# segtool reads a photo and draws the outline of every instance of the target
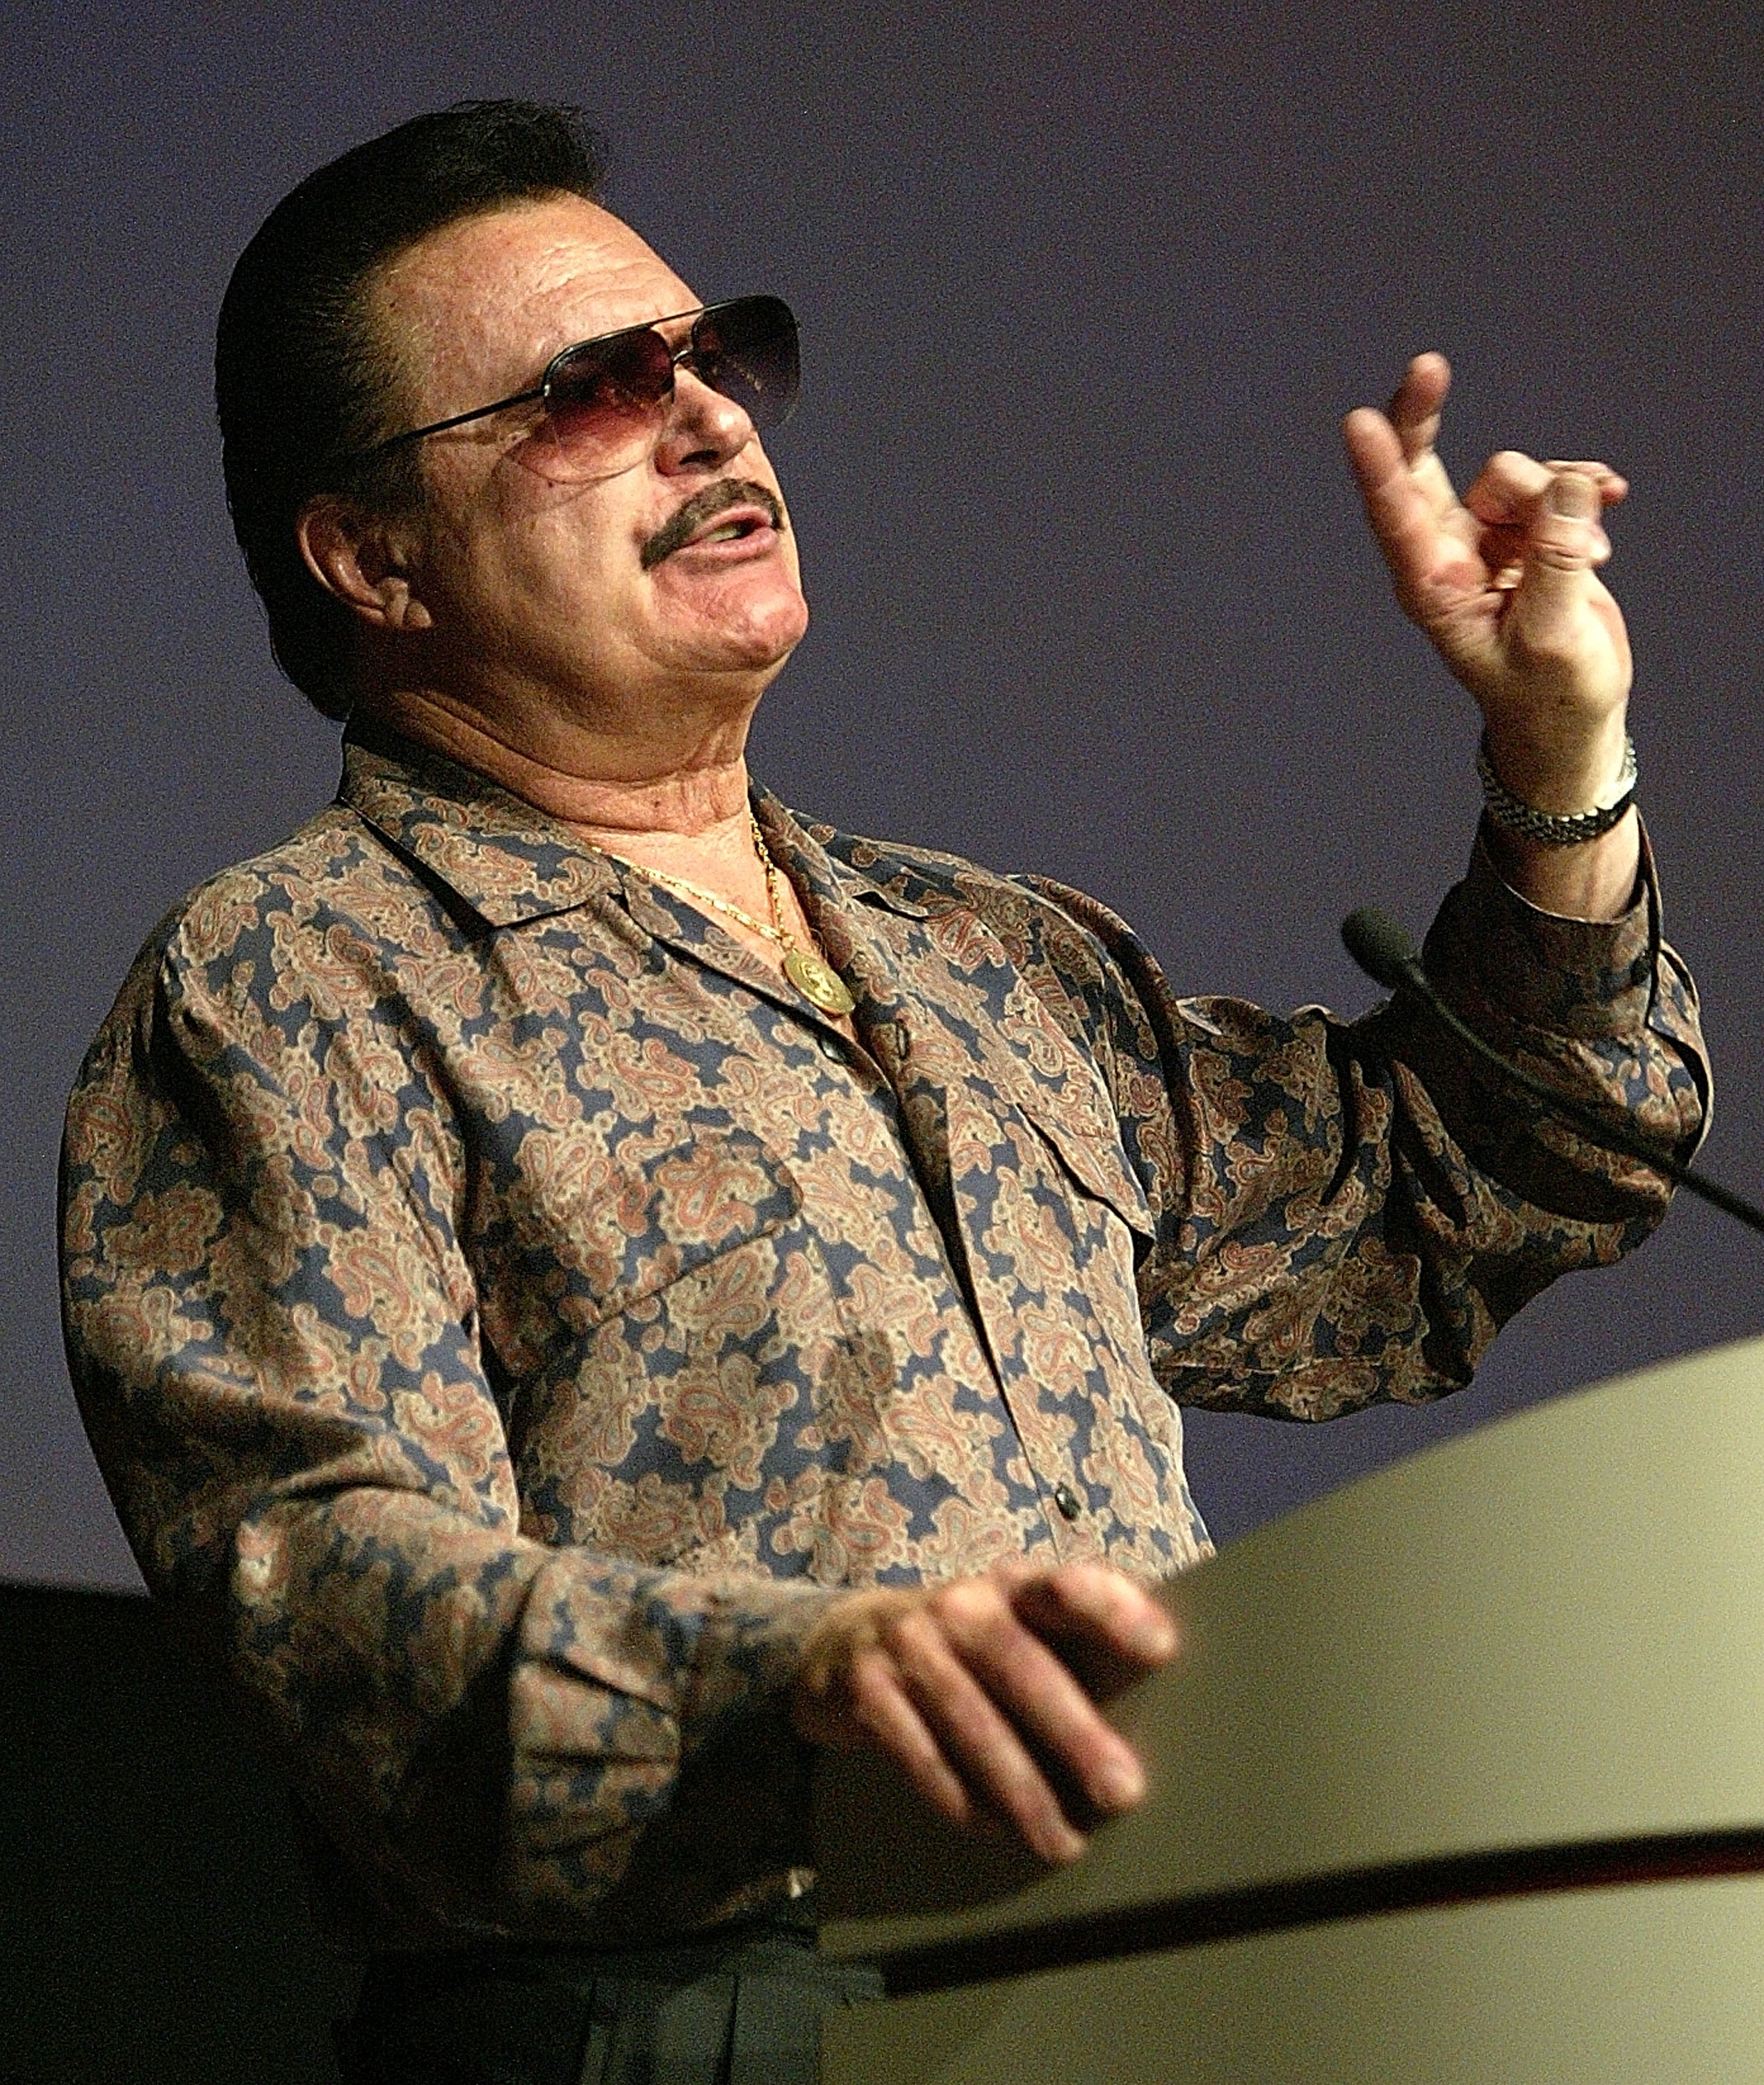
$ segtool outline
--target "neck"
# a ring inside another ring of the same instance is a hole
[[[709,839],[747,828],[748,778],[745,759],[746,718],[716,720],[685,745],[639,744],[550,718],[525,729],[511,730],[427,690],[378,693],[368,706],[370,715],[410,738],[471,769],[611,851],[633,855],[645,840]]]

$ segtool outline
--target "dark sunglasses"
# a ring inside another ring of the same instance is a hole
[[[369,453],[379,454],[525,403],[543,401],[545,418],[522,452],[522,460],[544,475],[567,481],[611,474],[638,460],[661,425],[679,365],[742,408],[759,431],[781,426],[796,402],[800,375],[797,329],[793,315],[782,299],[764,295],[739,298],[637,325],[563,348],[547,364],[538,384],[496,401],[391,437]],[[685,346],[675,350],[658,329],[691,316],[693,322]]]

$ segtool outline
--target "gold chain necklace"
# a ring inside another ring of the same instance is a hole
[[[777,870],[756,818],[750,809],[750,829],[765,880],[771,919],[769,924],[716,894],[690,881],[618,856],[611,856],[638,874],[734,919],[782,949],[784,973],[801,995],[818,1009],[838,1017],[850,1015],[856,1005],[855,997],[837,971],[814,950],[805,948],[784,924],[777,886]]]

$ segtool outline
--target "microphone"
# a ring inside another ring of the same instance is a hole
[[[1401,926],[1380,908],[1369,906],[1357,909],[1343,921],[1341,932],[1346,950],[1358,967],[1376,982],[1393,992],[1408,987],[1428,1001],[1433,992],[1415,945]]]
[[[1564,1093],[1494,1050],[1446,1004],[1427,975],[1414,944],[1399,924],[1376,907],[1364,907],[1350,914],[1342,924],[1341,936],[1348,953],[1360,969],[1388,991],[1410,992],[1469,1050],[1498,1070],[1508,1080],[1579,1127],[1600,1144],[1638,1160],[1760,1233],[1764,1233],[1764,1210],[1680,1161],[1625,1119]]]

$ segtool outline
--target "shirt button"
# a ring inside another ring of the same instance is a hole
[[[822,1034],[818,1038],[818,1045],[824,1056],[831,1062],[842,1064],[844,1060],[844,1053],[840,1043],[830,1035]]]
[[[1053,1494],[1054,1501],[1062,1516],[1069,1522],[1075,1522],[1080,1516],[1082,1509],[1079,1497],[1069,1484],[1061,1481],[1055,1488]]]

